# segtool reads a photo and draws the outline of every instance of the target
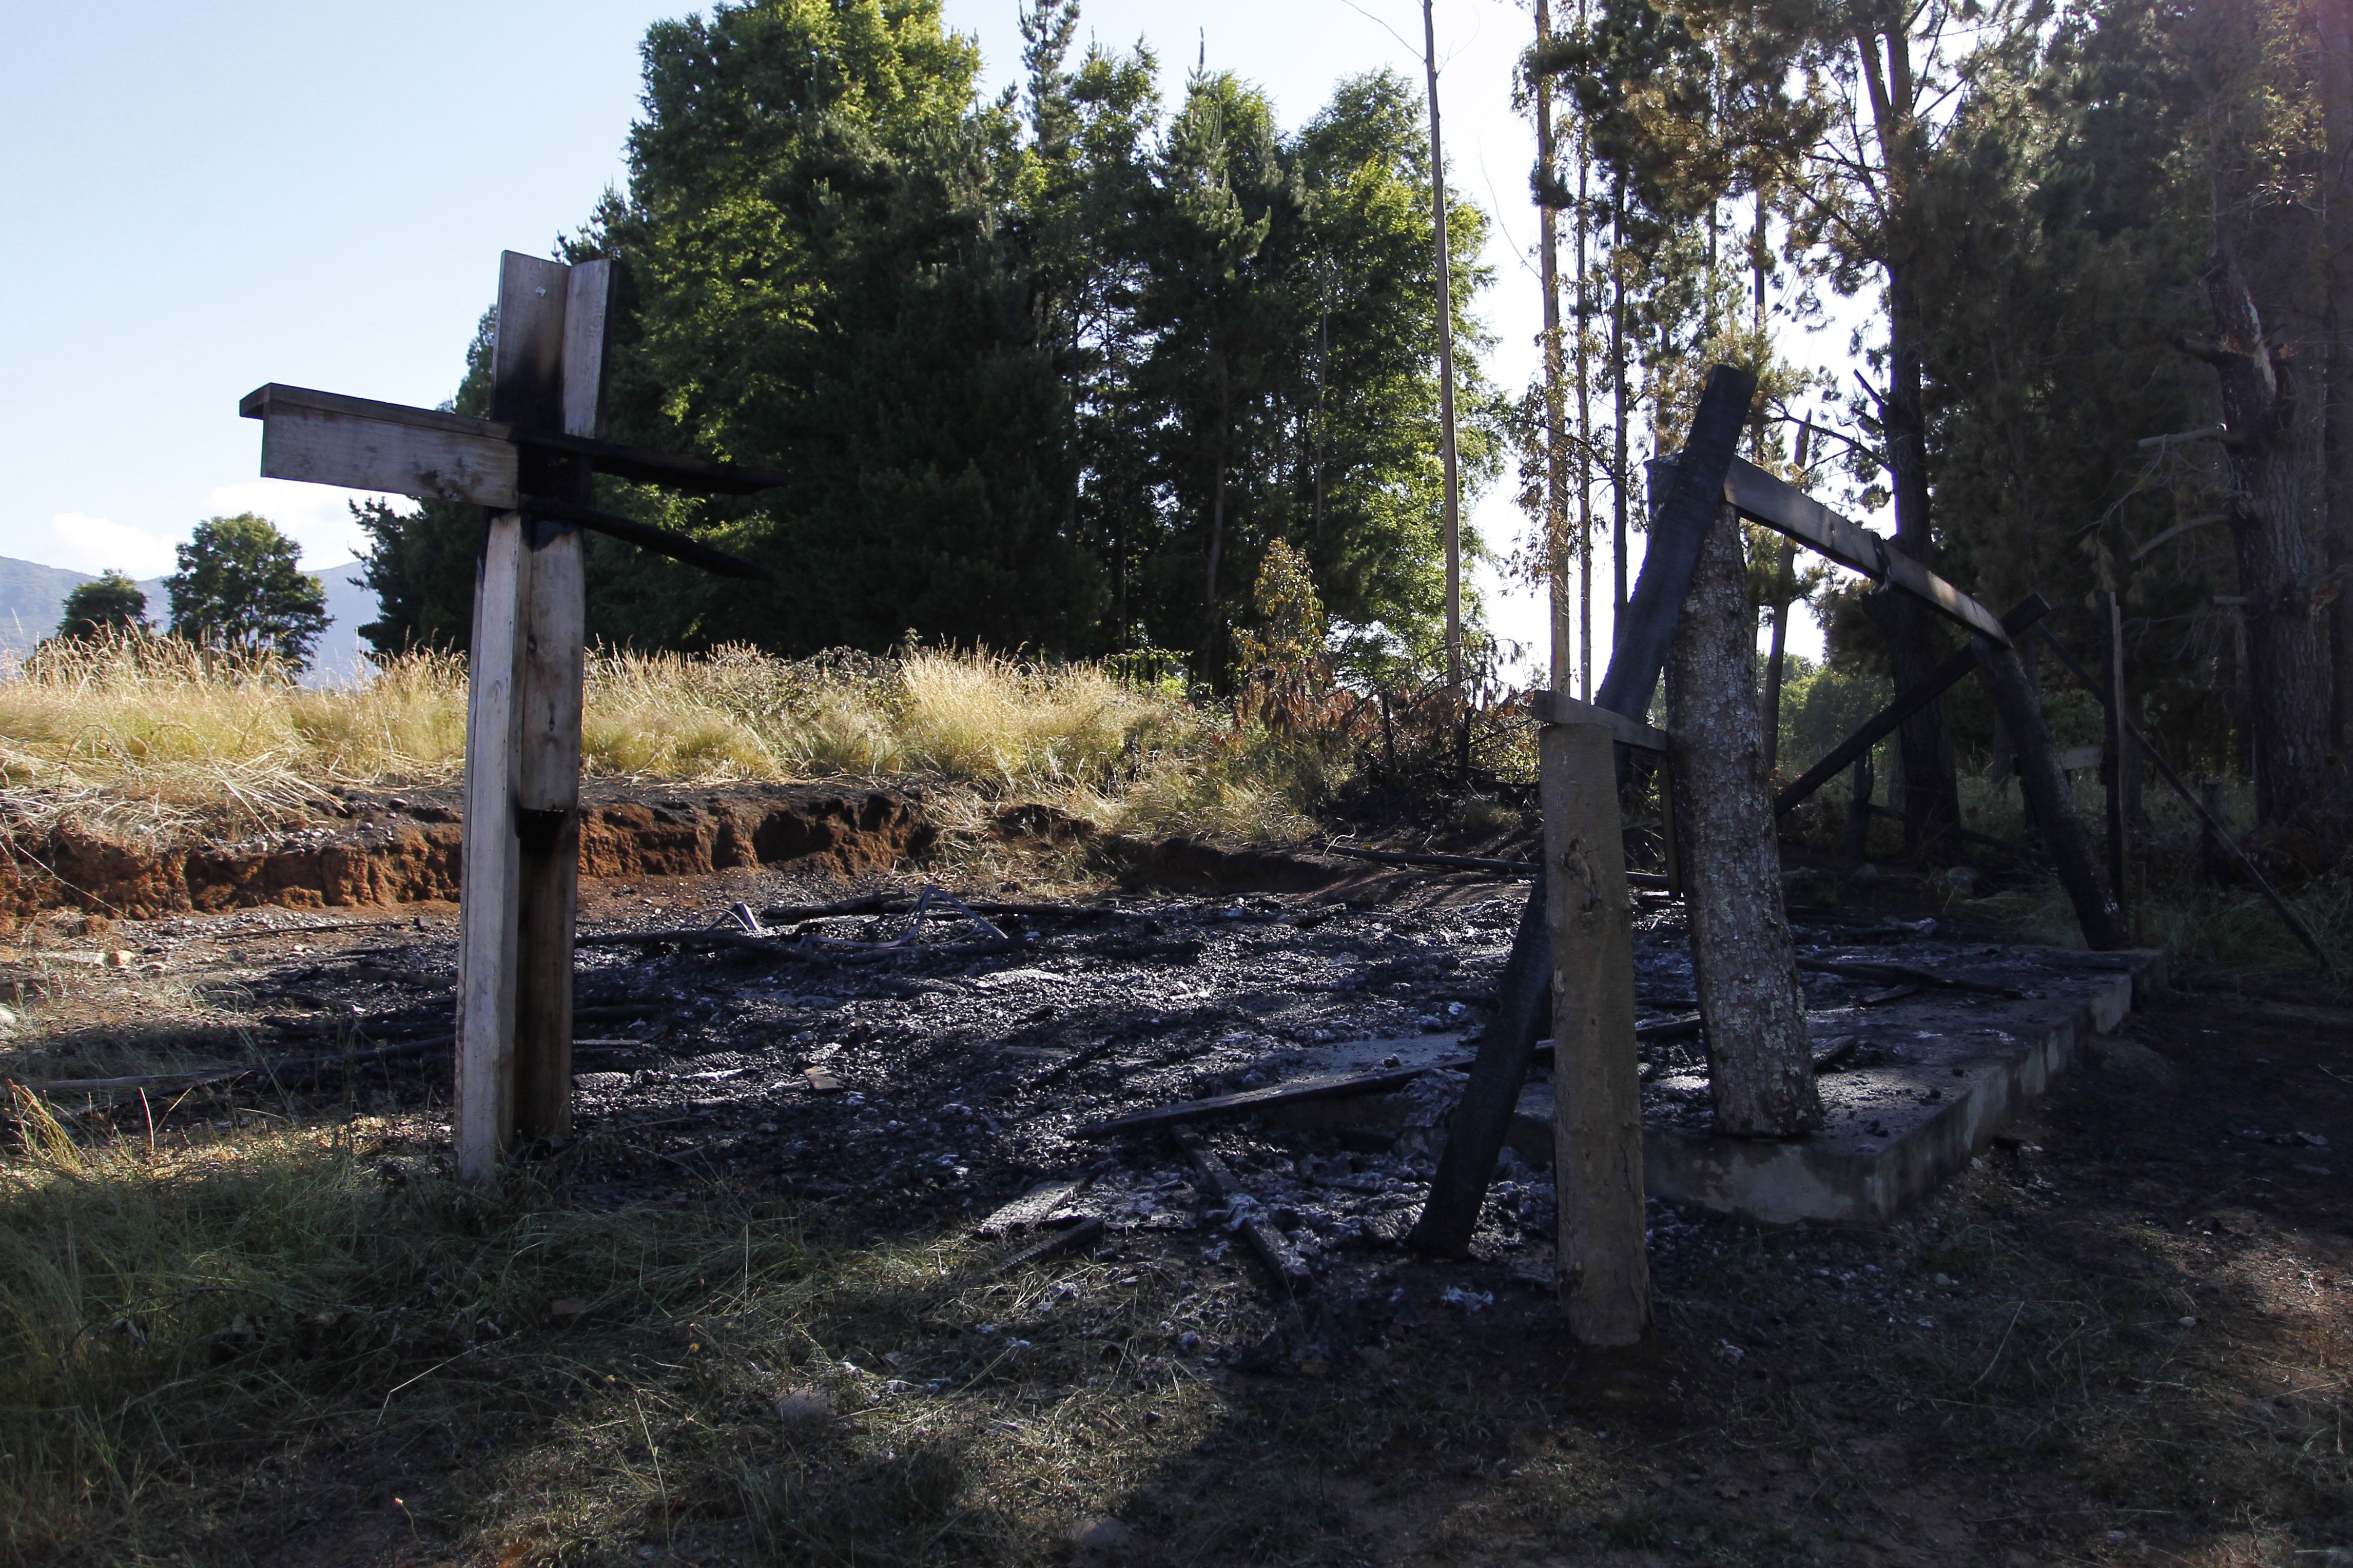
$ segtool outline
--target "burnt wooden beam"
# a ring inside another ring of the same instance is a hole
[[[700,493],[748,494],[793,483],[793,476],[780,471],[638,447],[507,419],[488,419],[269,383],[240,400],[239,414],[265,423],[262,476],[376,489],[512,509],[518,498],[516,448],[521,447],[584,459],[598,473]],[[361,471],[375,472],[382,483],[335,476]],[[490,450],[505,447],[503,458]]]
[[[1970,631],[2006,646],[2010,639],[2000,620],[1989,609],[1876,534],[1831,509],[1756,465],[1736,458],[1724,482],[1723,497],[1746,518],[1770,528],[1862,574],[1912,595]]]
[[[582,504],[531,496],[519,504],[525,515],[565,522],[611,537],[718,575],[748,581],[774,582],[773,571],[678,531],[607,513]]]
[[[1644,721],[1664,665],[1704,536],[1715,519],[1755,396],[1756,377],[1729,365],[1713,368],[1687,439],[1651,526],[1641,568],[1609,664],[1594,705],[1630,719]]]
[[[1775,816],[1786,815],[1901,726],[1905,720],[1938,698],[1978,665],[1976,655],[1967,648],[1942,661],[1926,679],[1900,693],[1890,703],[1775,797]],[[2038,594],[2031,594],[2000,619],[2007,641],[2023,633],[2048,614],[2051,605]]]

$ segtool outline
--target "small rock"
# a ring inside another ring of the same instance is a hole
[[[1132,1529],[1114,1518],[1098,1517],[1080,1521],[1071,1530],[1072,1545],[1082,1553],[1103,1553],[1120,1550],[1131,1544],[1134,1537]]]
[[[820,1388],[806,1386],[791,1390],[776,1401],[773,1407],[775,1416],[782,1426],[793,1430],[811,1430],[830,1423],[836,1415],[835,1401],[830,1394]]]
[[[2199,1320],[2193,1315],[2185,1315],[2178,1319],[2179,1326],[2185,1329],[2193,1329],[2198,1325]]]
[[[120,949],[107,950],[104,955],[103,962],[106,967],[116,969],[130,969],[133,963],[134,956],[129,950]]]
[[[818,1093],[830,1093],[841,1091],[845,1085],[832,1072],[820,1068],[811,1068],[805,1070],[803,1075],[811,1092]]]
[[[1746,1352],[1745,1348],[1730,1341],[1720,1341],[1716,1352],[1719,1357],[1729,1363],[1737,1364],[1744,1360]]]

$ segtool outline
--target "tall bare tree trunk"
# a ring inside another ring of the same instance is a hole
[[[1461,611],[1460,525],[1451,329],[1451,279],[1435,50],[1432,0],[1424,0],[1425,60],[1431,161],[1432,207],[1436,257],[1436,300],[1440,384],[1441,451],[1444,487],[1445,616],[1449,685],[1458,703],[1461,700],[1463,679]],[[1467,748],[1468,729],[1463,730],[1462,743]]]
[[[1629,436],[1630,398],[1626,335],[1626,306],[1623,255],[1624,184],[1622,175],[1613,184],[1611,216],[1612,301],[1609,352],[1614,401],[1613,460],[1613,562],[1614,587],[1612,637],[1613,650],[1621,635],[1628,594]]]
[[[1673,738],[1673,805],[1684,865],[1694,973],[1706,1035],[1716,1130],[1736,1136],[1778,1138],[1801,1136],[1824,1121],[1784,902],[1778,846],[1763,761],[1755,668],[1755,631],[1738,517],[1726,507],[1708,531],[1679,621],[1667,671],[1670,733]]]
[[[1219,607],[1219,583],[1222,554],[1231,416],[1230,374],[1222,354],[1218,361],[1219,418],[1209,536],[1207,548],[1205,605],[1207,623],[1203,650],[1205,665],[1204,678],[1223,689],[1223,672],[1221,657],[1224,627]]]
[[[2326,343],[2323,424],[2323,512],[2328,566],[2339,590],[2331,610],[2333,695],[2332,738],[2340,757],[2353,757],[2353,0],[2315,0],[2320,44],[2318,66],[2325,150],[2321,184],[2324,277],[2323,321]]]
[[[1880,408],[1897,522],[1894,545],[1928,566],[1935,565],[1924,384],[1924,323],[1909,208],[1917,197],[1922,161],[1907,38],[1899,27],[1863,35],[1856,37],[1884,170],[1885,271],[1889,340],[1888,385]],[[1941,700],[1920,710],[1897,732],[1906,846],[1932,841],[1960,820],[1953,745]],[[1894,685],[1898,690],[1925,679],[1938,661],[1931,611],[1908,595],[1883,595],[1872,616],[1888,644]]]
[[[1580,120],[1577,136],[1577,182],[1575,233],[1577,362],[1576,365],[1579,626],[1578,637],[1579,696],[1589,701],[1593,691],[1593,550],[1591,426],[1588,327],[1590,315],[1588,265],[1590,217],[1588,203],[1590,161],[1585,130]],[[1578,0],[1578,36],[1586,32],[1586,0]]]
[[[1564,371],[1560,323],[1556,215],[1552,197],[1557,182],[1550,78],[1540,74],[1533,79],[1538,147],[1539,189],[1538,195],[1540,279],[1542,306],[1546,479],[1545,524],[1550,630],[1550,684],[1553,690],[1569,691],[1575,677],[1572,662],[1574,605],[1567,579],[1567,572]],[[1551,39],[1549,0],[1535,0],[1536,45],[1539,49]]]
[[[2266,342],[2258,307],[2240,268],[2225,225],[2227,216],[2219,175],[2215,194],[2215,237],[2205,281],[2217,333],[2215,341],[2178,340],[2178,347],[2213,366],[2220,383],[2234,498],[2232,527],[2247,628],[2258,821],[2266,826],[2290,823],[2318,804],[2327,783],[2331,684],[2319,573],[2303,522],[2300,443],[2288,358],[2276,345]]]

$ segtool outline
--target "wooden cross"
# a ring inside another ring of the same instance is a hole
[[[613,276],[609,260],[567,265],[511,252],[502,255],[489,420],[273,384],[248,395],[239,412],[263,421],[262,476],[480,504],[491,510],[478,562],[470,664],[453,1141],[460,1174],[488,1180],[513,1145],[569,1133],[585,608],[581,529],[595,530],[725,575],[766,579],[766,571],[681,534],[597,511],[588,505],[596,472],[701,492],[747,493],[788,482],[786,475],[608,443],[601,438],[605,334]]]

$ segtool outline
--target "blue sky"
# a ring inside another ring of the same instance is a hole
[[[0,194],[17,240],[0,251],[0,353],[14,371],[0,389],[0,553],[87,571],[117,565],[142,577],[171,567],[170,545],[205,516],[253,509],[279,521],[318,567],[353,553],[344,492],[255,479],[259,427],[235,416],[242,394],[269,380],[429,405],[450,394],[503,247],[543,253],[623,176],[622,146],[638,106],[638,47],[648,23],[693,7],[634,0],[414,0],[396,7],[252,1],[204,6],[133,3],[17,8],[0,62]],[[1387,65],[1419,74],[1419,7],[1409,0],[1092,1],[1082,29],[1120,47],[1148,37],[1173,100],[1198,54],[1266,88],[1289,125],[1310,117],[1342,76]],[[1524,195],[1532,134],[1509,106],[1511,65],[1533,22],[1508,0],[1439,0],[1438,24],[1447,149],[1459,184],[1502,219],[1487,258],[1498,278],[1480,309],[1498,340],[1489,368],[1505,386],[1522,385],[1532,370],[1538,304],[1525,255],[1535,226]],[[949,26],[980,37],[992,85],[1012,79],[1019,49],[1015,0],[947,0]],[[1533,640],[1542,629],[1535,601],[1489,585],[1495,624],[1508,636]],[[1520,526],[1500,493],[1479,505],[1474,521],[1500,544]]]

